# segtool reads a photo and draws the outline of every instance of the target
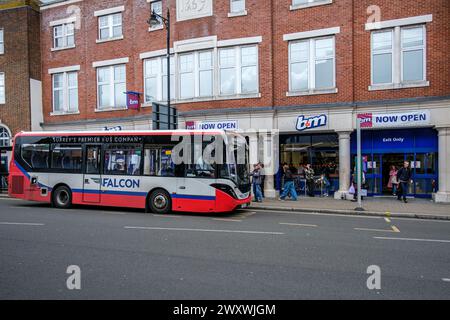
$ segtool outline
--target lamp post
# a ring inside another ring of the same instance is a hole
[[[152,27],[158,26],[160,24],[160,20],[158,19],[161,19],[165,26],[167,31],[167,86],[167,106],[170,114],[171,101],[170,78],[170,11],[168,7],[167,9],[167,16],[166,18],[161,15],[160,15],[153,10],[150,17],[148,21],[148,24]]]

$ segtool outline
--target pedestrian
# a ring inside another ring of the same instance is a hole
[[[389,175],[389,180],[387,186],[388,189],[392,190],[392,194],[395,196],[397,192],[397,187],[398,183],[397,178],[397,173],[398,171],[395,165],[391,165]]]
[[[295,189],[294,182],[294,176],[289,166],[285,163],[283,164],[284,180],[283,191],[281,195],[280,196],[280,200],[283,201],[285,200],[286,196],[290,195],[293,201],[297,201],[297,193]]]
[[[406,196],[408,191],[409,185],[409,184],[412,180],[411,181],[412,173],[408,161],[404,161],[403,167],[398,170],[397,175],[397,179],[399,186],[400,191],[399,189],[397,192],[397,200],[401,201],[401,198],[403,198],[404,203],[407,203]]]
[[[356,167],[355,167],[353,171],[351,184],[353,188],[354,191],[353,196],[353,200],[351,201],[357,201],[358,193],[358,177]],[[362,173],[361,180],[361,189],[364,189],[366,182],[365,172],[363,171],[360,172]],[[363,200],[363,198],[365,197],[361,196],[361,200]]]
[[[304,171],[308,193],[308,196],[312,197],[316,196],[314,195],[315,189],[315,184],[314,177],[315,173],[312,167],[311,168],[311,164],[308,163]]]
[[[265,173],[264,164],[260,162],[259,164],[260,168],[261,176],[261,190],[262,198],[265,198],[264,188],[265,182]]]
[[[253,191],[255,199],[253,200],[256,202],[262,202],[261,183],[261,173],[259,164],[256,164],[253,166],[254,168],[251,174],[252,177]]]
[[[330,182],[331,164],[329,165],[326,164],[323,170],[322,175],[322,179],[323,185],[325,189],[323,195],[324,196],[328,197],[330,192],[331,183]]]

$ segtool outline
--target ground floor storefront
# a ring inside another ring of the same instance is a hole
[[[363,131],[362,136],[362,145],[363,169],[366,174],[366,179],[369,195],[392,195],[395,191],[395,186],[389,185],[390,174],[392,170],[394,172],[403,166],[404,161],[408,161],[411,167],[413,183],[409,184],[408,195],[418,197],[431,197],[438,189],[438,159],[439,155],[438,148],[438,131],[432,128],[413,128],[411,129],[395,129]],[[353,132],[351,136],[352,167],[353,169],[356,159],[356,136]]]
[[[356,153],[356,125],[359,120],[362,124],[362,149],[363,163],[369,196],[392,195],[394,191],[388,186],[390,166],[402,167],[404,161],[409,161],[412,171],[413,183],[409,185],[408,195],[416,197],[432,198],[438,202],[450,202],[450,167],[448,159],[450,155],[450,100],[440,100],[435,102],[421,103],[411,103],[355,106],[315,107],[306,106],[277,108],[261,108],[257,110],[215,110],[211,112],[190,112],[180,113],[180,129],[207,128],[211,129],[228,128],[245,132],[249,137],[251,163],[264,162],[266,176],[264,188],[267,197],[277,197],[283,184],[280,164],[287,163],[295,172],[298,182],[297,187],[300,193],[304,192],[304,178],[302,171],[305,165],[309,163],[315,171],[317,183],[316,194],[323,194],[320,178],[326,171],[330,181],[329,192],[337,199],[346,199],[355,167]]]

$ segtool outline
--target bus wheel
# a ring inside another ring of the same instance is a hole
[[[149,198],[149,206],[152,212],[158,214],[165,214],[171,211],[171,199],[169,194],[165,190],[159,189],[152,192]]]
[[[58,208],[65,209],[70,208],[72,204],[72,196],[71,192],[69,188],[65,186],[59,186],[53,193],[53,202],[54,206]]]

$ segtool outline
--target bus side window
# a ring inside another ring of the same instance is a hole
[[[24,162],[26,162],[31,168],[36,169],[49,169],[49,158],[50,144],[24,144],[21,148],[21,156]]]
[[[140,175],[141,152],[141,148],[136,146],[111,145],[105,150],[104,171],[105,174],[126,175]]]

